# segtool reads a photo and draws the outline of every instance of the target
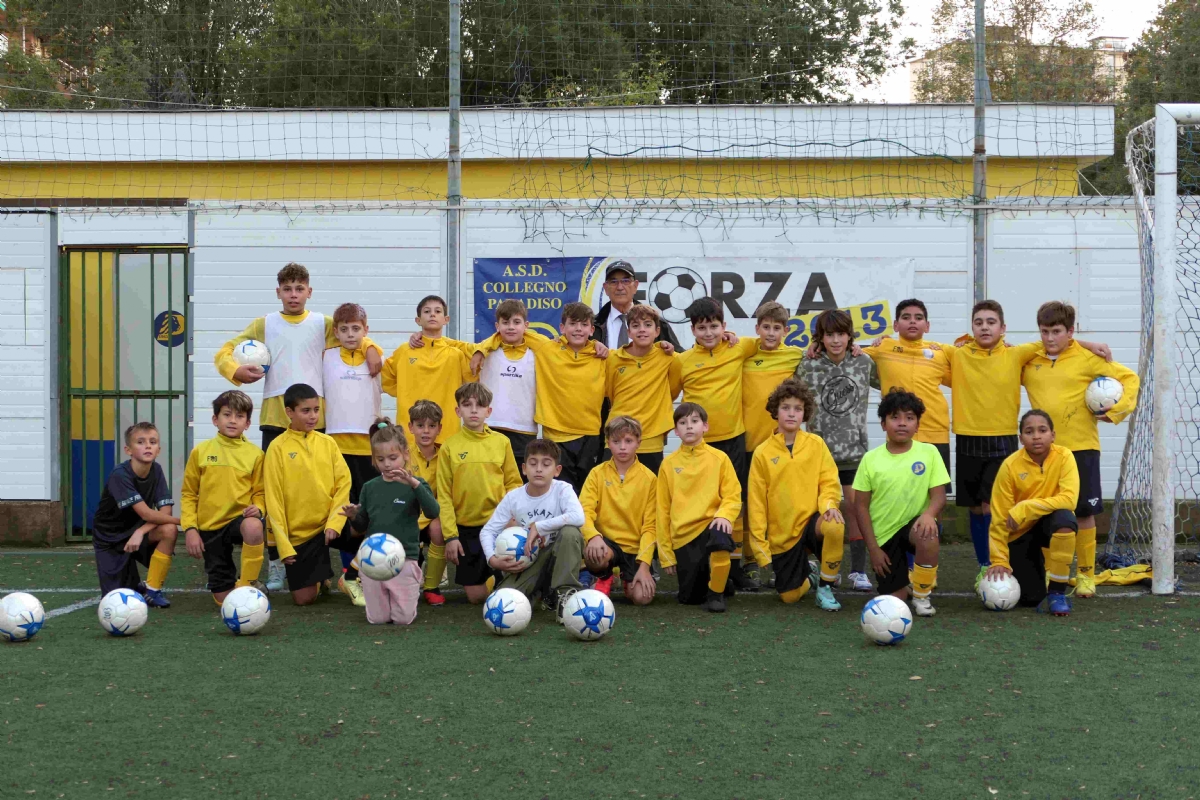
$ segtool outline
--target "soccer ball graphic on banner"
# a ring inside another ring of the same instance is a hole
[[[254,635],[266,626],[271,616],[271,608],[268,596],[254,586],[241,586],[229,592],[222,604],[221,613],[223,622],[235,635]]]
[[[1120,401],[1123,396],[1123,387],[1121,383],[1113,378],[1101,376],[1096,378],[1088,385],[1085,395],[1085,402],[1092,414],[1102,414]]]
[[[265,374],[271,365],[271,355],[265,343],[251,339],[238,343],[233,350],[233,359],[241,366],[260,366]]]
[[[661,272],[650,282],[646,295],[649,302],[661,312],[663,320],[669,323],[681,323],[687,321],[686,310],[694,301],[707,295],[708,291],[704,281],[699,274],[688,268],[678,266],[669,268]]]
[[[874,643],[885,646],[898,644],[904,640],[911,629],[912,613],[905,602],[891,595],[880,595],[867,602],[861,613],[860,622],[863,633]]]
[[[135,591],[121,588],[111,591],[102,598],[98,607],[98,619],[103,629],[112,635],[120,637],[133,635],[143,627],[147,620],[148,608],[142,596]]]
[[[1020,587],[1018,582],[1012,574],[1008,574],[1000,578],[996,579],[985,577],[979,582],[978,595],[987,609],[995,611],[1006,611],[1015,607],[1020,599]]]
[[[491,593],[485,601],[483,611],[483,620],[492,633],[502,636],[510,636],[518,634],[526,628],[531,618],[532,608],[526,596],[515,588],[501,588]]]
[[[495,555],[513,557],[518,563],[527,564],[533,561],[537,556],[540,548],[535,544],[533,548],[528,548],[528,531],[520,527],[510,527],[503,530],[496,538],[494,544]]]
[[[358,550],[359,572],[376,581],[387,581],[399,574],[405,563],[405,551],[400,542],[388,533],[376,533],[367,537]]]
[[[35,596],[22,592],[13,592],[0,600],[0,637],[9,642],[25,641],[34,637],[43,626],[45,619],[44,607]]]
[[[565,603],[562,612],[562,624],[570,636],[583,641],[592,641],[602,638],[611,628],[615,622],[615,608],[609,597],[596,590],[586,589],[574,593]]]

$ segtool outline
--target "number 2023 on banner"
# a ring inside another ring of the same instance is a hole
[[[891,333],[891,309],[889,301],[881,300],[842,309],[850,314],[853,323],[855,339],[873,339]],[[812,326],[820,311],[815,311],[804,315],[790,317],[788,324],[788,331],[784,341],[784,345],[807,348],[811,341]]]

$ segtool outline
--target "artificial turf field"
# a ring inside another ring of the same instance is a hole
[[[1051,618],[1023,610],[997,615],[967,596],[973,574],[969,545],[944,548],[935,619],[917,619],[908,641],[893,649],[866,644],[856,622],[867,595],[841,592],[842,613],[820,612],[808,598],[785,608],[771,593],[737,596],[725,615],[709,615],[662,595],[648,609],[617,603],[618,622],[607,638],[591,644],[572,641],[536,603],[533,623],[520,637],[494,638],[459,594],[439,610],[423,606],[412,627],[373,626],[339,594],[303,609],[277,593],[270,625],[257,637],[236,638],[224,628],[195,561],[177,554],[169,582],[172,609],[152,612],[146,628],[132,639],[111,639],[97,626],[94,605],[52,617],[33,642],[0,646],[0,797],[592,798],[895,798],[899,797],[1184,798],[1200,794],[1200,597],[1156,598],[1101,588],[1110,597],[1077,602],[1071,618]],[[0,552],[0,592],[34,588],[49,612],[89,601],[88,593],[44,591],[96,586],[90,551]]]

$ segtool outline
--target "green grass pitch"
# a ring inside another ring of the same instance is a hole
[[[737,596],[726,615],[707,615],[663,595],[648,609],[618,603],[617,626],[599,643],[575,643],[537,606],[530,629],[515,638],[494,638],[459,594],[440,610],[423,606],[412,627],[373,626],[339,594],[305,609],[276,594],[272,620],[261,636],[237,638],[224,629],[197,564],[180,553],[171,573],[172,609],[152,612],[146,629],[131,639],[112,639],[100,631],[93,606],[53,617],[31,643],[0,646],[0,797],[529,798],[929,798],[1187,798],[1199,792],[1200,597],[1115,596],[1076,602],[1073,616],[1061,620],[1025,611],[989,613],[972,597],[935,597],[937,617],[918,620],[904,645],[887,649],[866,643],[857,626],[865,595],[841,593],[842,613],[821,613],[807,596],[798,607],[785,607],[770,593]],[[32,555],[0,551],[0,588],[35,588],[49,612],[81,602],[88,594],[46,591],[96,585],[90,552],[51,551]],[[939,592],[967,592],[973,575],[969,545],[945,549]]]

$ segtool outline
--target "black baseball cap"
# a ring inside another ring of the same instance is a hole
[[[622,272],[626,273],[632,278],[636,277],[632,265],[623,260],[618,260],[613,262],[606,267],[605,276],[606,281],[616,272]]]

